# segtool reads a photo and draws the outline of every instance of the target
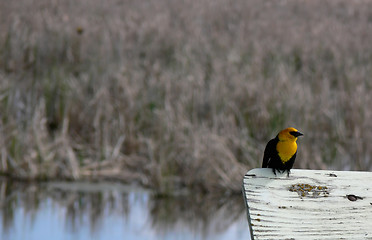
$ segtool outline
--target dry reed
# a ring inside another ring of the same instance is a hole
[[[246,0],[229,1],[213,0],[172,1],[168,0],[138,1],[67,1],[60,2],[20,0],[0,2],[0,138],[1,158],[0,171],[4,174],[24,178],[109,178],[140,182],[164,192],[171,192],[184,187],[193,188],[208,192],[219,190],[240,191],[242,175],[249,169],[259,167],[265,143],[283,127],[293,126],[304,132],[295,168],[371,170],[372,166],[372,110],[367,107],[372,100],[372,2],[360,0],[305,1],[301,0],[276,1]]]

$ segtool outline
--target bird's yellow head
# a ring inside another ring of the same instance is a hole
[[[278,137],[280,141],[290,140],[293,141],[297,141],[297,139],[298,137],[304,135],[296,129],[291,127],[289,128],[287,128],[279,132]]]

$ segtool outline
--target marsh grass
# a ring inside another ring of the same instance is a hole
[[[206,0],[196,1],[121,1],[109,0],[104,3],[83,0],[54,3],[47,1],[1,1],[0,6],[0,137],[1,159],[0,169],[3,174],[24,178],[111,178],[126,181],[136,181],[164,192],[172,192],[185,187],[207,192],[216,191],[240,191],[242,175],[251,168],[259,167],[266,142],[284,127],[294,126],[306,134],[300,141],[300,149],[295,167],[317,169],[371,170],[372,112],[370,106],[372,95],[372,2],[359,0],[355,1],[263,1],[259,0],[239,1]]]

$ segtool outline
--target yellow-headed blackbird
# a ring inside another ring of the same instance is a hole
[[[287,170],[287,176],[289,176],[290,170],[293,166],[296,157],[297,149],[297,144],[296,142],[298,137],[304,135],[294,128],[286,128],[278,133],[278,134],[275,138],[270,140],[266,146],[263,159],[262,168],[271,168],[276,176],[276,171],[282,173]]]

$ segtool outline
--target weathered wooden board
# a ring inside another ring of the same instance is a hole
[[[372,239],[372,172],[333,171],[323,170],[304,170],[292,169],[289,177],[285,174],[274,175],[271,169],[253,169],[246,174],[243,181],[243,191],[247,209],[249,225],[252,239],[256,240],[263,239],[267,240],[273,239]]]

